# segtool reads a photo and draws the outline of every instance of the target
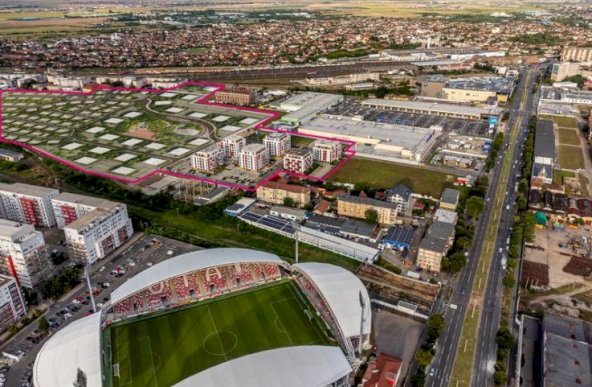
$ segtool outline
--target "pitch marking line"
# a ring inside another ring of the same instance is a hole
[[[221,351],[226,360],[228,360],[225,349],[219,334],[218,333],[219,331],[216,324],[210,309],[209,305],[206,305],[210,318],[215,330],[216,336],[218,337],[218,341],[220,345]]]
[[[293,300],[293,298],[286,298],[284,299],[272,302],[269,304],[276,317],[276,318],[274,322],[275,325],[275,321],[279,321],[281,325],[282,329],[278,329],[277,325],[276,328],[280,333],[284,333],[288,338],[293,346],[294,342],[278,314],[274,307],[274,304],[290,300]]]

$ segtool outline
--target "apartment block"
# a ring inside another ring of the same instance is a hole
[[[263,143],[267,149],[269,157],[279,156],[283,156],[291,147],[291,136],[285,133],[275,132],[277,133],[270,133],[264,138]]]
[[[72,259],[84,263],[88,263],[92,264],[103,258],[115,249],[121,245],[133,235],[133,229],[132,224],[128,214],[126,205],[119,203],[103,200],[95,209],[81,216],[64,227],[64,231],[66,239],[66,243],[70,251]]]
[[[283,162],[283,169],[292,172],[303,174],[307,171],[312,167],[313,163],[312,151],[308,148],[294,148],[289,151],[284,155]]]
[[[592,47],[566,47],[562,49],[561,57],[561,61],[564,62],[573,61],[588,62],[592,62]]]
[[[238,135],[231,135],[221,140],[220,145],[224,152],[224,157],[233,161],[238,161],[239,155],[241,151],[246,145],[246,139]]]
[[[5,275],[15,278],[18,285],[28,288],[33,288],[50,276],[52,269],[52,264],[45,243],[42,233],[34,229],[33,225],[2,219],[0,219],[0,272]]]
[[[253,90],[249,88],[237,86],[233,88],[219,91],[215,93],[215,98],[216,102],[220,103],[236,105],[243,106],[249,105],[255,102],[255,95]]]
[[[372,210],[376,211],[378,218],[378,223],[384,225],[392,225],[396,223],[397,217],[397,204],[393,203],[385,202],[369,198],[366,198],[349,195],[339,198],[337,208],[339,216],[353,217],[356,218],[365,219],[367,211]]]
[[[191,165],[193,169],[204,172],[212,172],[216,169],[223,164],[224,158],[224,149],[218,144],[212,144],[206,148],[198,151],[191,155]]]
[[[19,320],[26,315],[26,308],[24,302],[24,300],[17,283],[14,279],[8,276],[0,275],[0,333],[7,330],[9,326],[14,324]]]
[[[316,161],[330,163],[337,161],[341,158],[342,151],[340,143],[335,141],[318,140],[313,143],[313,159]]]
[[[239,167],[251,171],[258,171],[262,169],[269,164],[269,157],[267,152],[267,148],[262,144],[249,144],[244,147],[241,151],[239,155]]]
[[[50,227],[55,226],[56,222],[51,205],[51,199],[59,194],[58,190],[44,187],[18,183],[10,184],[0,183],[0,217],[6,219],[29,224],[39,227]]]
[[[272,204],[283,204],[285,198],[291,198],[295,204],[301,207],[310,203],[311,197],[311,191],[309,188],[297,185],[288,184],[282,181],[271,181],[257,188],[257,199]]]

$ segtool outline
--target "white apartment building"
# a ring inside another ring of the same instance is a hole
[[[48,278],[52,270],[52,266],[42,233],[35,230],[33,226],[29,224],[25,224],[9,220],[0,219],[0,272],[5,275],[14,277],[19,285],[28,288],[35,288],[39,283]]]
[[[217,144],[212,144],[206,148],[198,151],[191,155],[191,165],[193,169],[204,172],[212,172],[222,164],[224,159],[224,149]]]
[[[0,333],[6,331],[10,325],[14,324],[19,320],[26,315],[26,309],[22,294],[21,293],[19,287],[14,279],[8,276],[0,275]]]
[[[270,133],[264,138],[263,143],[265,146],[270,157],[277,156],[283,156],[291,147],[291,136],[285,133],[277,132],[275,133]]]
[[[311,149],[307,148],[294,148],[289,151],[284,155],[283,162],[283,169],[292,172],[303,174],[311,168],[313,164],[313,160],[312,153]]]
[[[103,200],[97,208],[83,215],[65,226],[64,231],[67,245],[70,250],[73,259],[80,262],[93,264],[107,255],[122,244],[132,236],[133,232],[132,224],[128,214],[126,205],[119,203]]]
[[[74,221],[92,211],[96,210],[105,200],[100,198],[95,197],[64,192],[54,197],[51,201],[52,207],[58,228],[62,229]]]
[[[226,159],[230,159],[234,161],[238,160],[240,152],[246,145],[246,139],[238,135],[231,135],[221,140],[221,146],[224,152],[224,156]]]
[[[258,171],[264,168],[269,162],[269,157],[265,145],[261,144],[249,144],[242,149],[239,156],[239,167],[251,171]]]
[[[0,183],[0,217],[6,219],[29,224],[40,227],[51,227],[55,225],[56,221],[52,210],[51,199],[59,194],[59,190],[38,186],[18,183],[10,184]]]
[[[577,47],[569,46],[563,48],[561,55],[561,61],[564,62],[575,61],[588,62],[592,62],[592,47]]]
[[[341,146],[338,142],[334,141],[320,140],[316,140],[313,145],[313,160],[321,162],[325,162],[329,163],[337,161],[341,158],[342,151]]]

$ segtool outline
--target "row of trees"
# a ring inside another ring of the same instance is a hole
[[[511,350],[514,345],[514,338],[510,332],[507,327],[501,327],[498,331],[496,336],[497,350],[496,358],[495,371],[493,378],[496,385],[505,385],[507,381],[507,373],[506,366],[509,354]]]
[[[415,374],[411,378],[411,385],[414,387],[419,387],[424,385],[425,381],[425,369],[431,363],[436,352],[435,346],[436,342],[442,333],[445,327],[445,322],[444,317],[440,314],[433,314],[428,319],[426,323],[426,332],[427,336],[425,341],[421,347],[416,353],[415,358],[419,366]]]
[[[501,132],[496,134],[492,143],[490,152],[486,161],[485,165],[486,171],[490,171],[495,165],[496,160],[500,150],[503,145],[504,140],[504,136]]]
[[[452,273],[456,273],[463,269],[466,264],[468,252],[472,244],[474,229],[476,222],[485,209],[485,204],[484,200],[489,182],[487,176],[481,176],[475,182],[472,188],[462,190],[459,201],[458,212],[461,214],[455,228],[455,240],[453,245],[447,256],[442,259],[442,270]]]
[[[52,278],[41,283],[39,290],[42,296],[46,299],[51,299],[55,300],[57,299],[80,283],[81,268],[77,266],[73,267],[67,267],[62,269]]]

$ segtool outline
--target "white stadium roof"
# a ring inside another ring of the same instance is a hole
[[[100,324],[101,313],[96,313],[75,321],[57,332],[45,343],[37,355],[33,371],[33,384],[37,387],[55,387],[72,386],[76,379],[78,368],[86,374],[87,380],[87,387],[102,387],[101,369]]]
[[[298,387],[305,386],[309,387],[326,386],[345,376],[351,371],[351,367],[342,351],[339,347],[323,346],[298,346],[280,348],[264,351],[240,357],[217,365],[183,380],[175,385],[175,387],[191,387],[195,386],[204,387],[250,387],[269,386]]]
[[[360,291],[365,302],[363,334],[369,334],[371,330],[371,309],[370,300],[366,289],[360,280],[352,273],[340,267],[328,264],[311,262],[292,265],[292,267],[307,275],[314,283],[327,302],[333,313],[343,333],[346,337],[357,336],[360,334],[360,322],[362,309],[359,302],[359,297]]]
[[[216,249],[201,250],[184,254],[171,258],[149,268],[137,274],[125,282],[111,294],[111,305],[116,303],[138,291],[158,282],[193,271],[209,267],[236,263],[237,262],[270,262],[279,264],[284,263],[279,257],[273,254],[255,250],[235,248],[214,248]]]

